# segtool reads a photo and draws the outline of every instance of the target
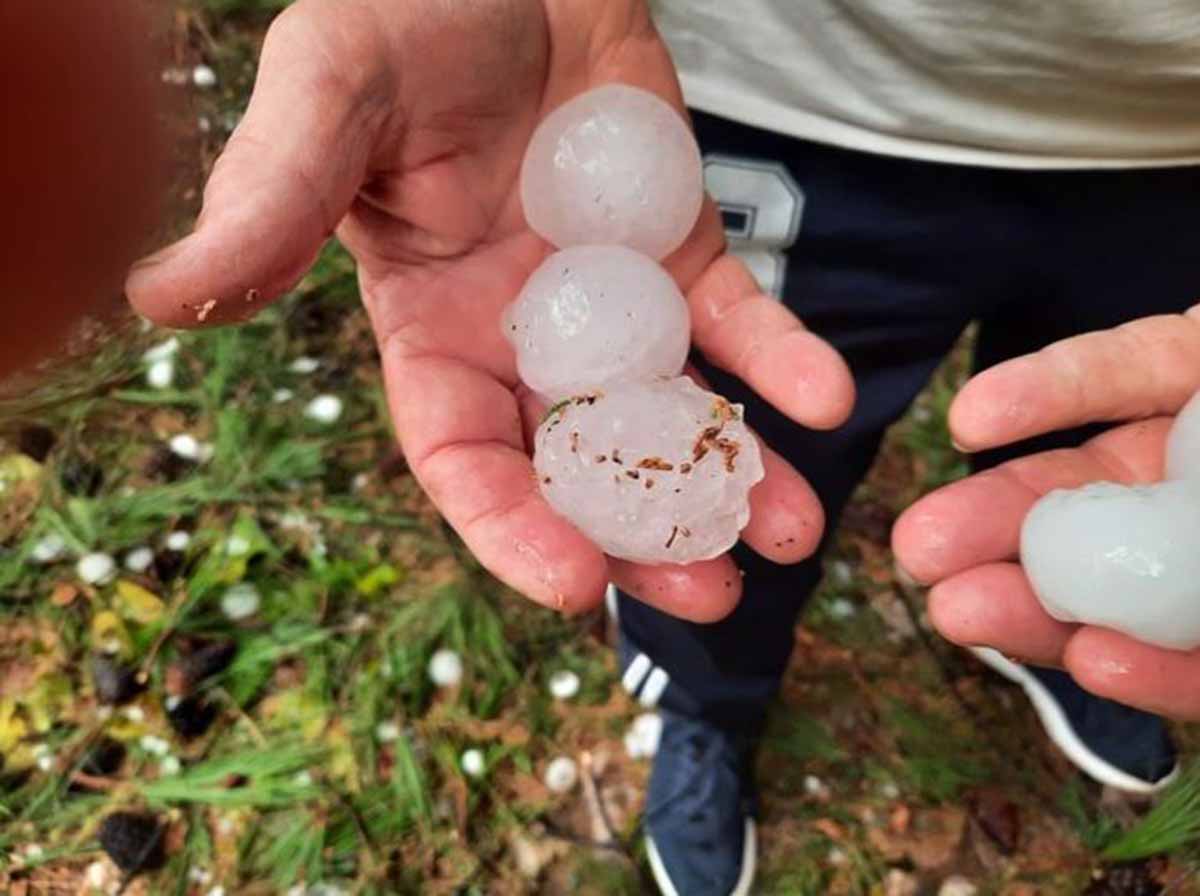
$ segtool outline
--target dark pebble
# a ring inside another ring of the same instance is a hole
[[[160,445],[155,447],[145,465],[143,471],[146,476],[172,482],[181,478],[193,469],[194,464],[176,454],[166,445]]]
[[[57,438],[53,430],[41,425],[33,424],[23,427],[17,435],[16,444],[17,450],[39,463],[44,462],[57,442]]]
[[[73,496],[82,497],[92,497],[99,491],[104,481],[104,472],[99,466],[76,455],[65,457],[59,467],[59,477],[64,491]]]
[[[115,774],[119,769],[126,755],[126,749],[120,742],[108,737],[102,737],[93,744],[86,754],[80,768],[86,774],[99,777],[106,777]]]
[[[233,661],[237,653],[237,643],[229,639],[206,641],[194,641],[182,653],[177,661],[185,690],[190,690],[203,681],[224,671]]]
[[[219,714],[218,708],[199,696],[183,698],[174,708],[167,711],[168,720],[176,732],[184,739],[193,739],[202,735],[209,729]]]
[[[136,669],[113,656],[99,654],[92,657],[91,670],[96,696],[100,703],[106,705],[118,705],[130,701],[142,691],[144,686],[138,682]]]
[[[116,812],[109,815],[102,821],[99,831],[99,841],[102,848],[109,857],[124,873],[129,874],[160,868],[165,862],[164,837],[165,829],[154,815],[129,812]]]

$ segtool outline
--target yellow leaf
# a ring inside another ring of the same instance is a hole
[[[94,650],[109,652],[116,652],[126,655],[130,652],[132,643],[124,625],[116,613],[106,610],[96,614],[92,621],[91,630],[92,646]]]
[[[0,700],[0,753],[9,754],[29,733],[27,724],[23,718],[18,712],[16,701],[10,698]]]
[[[141,586],[126,580],[119,580],[116,585],[118,605],[122,616],[140,624],[150,624],[161,620],[165,612],[164,602],[156,595]]]
[[[12,483],[38,481],[41,477],[43,469],[42,465],[23,454],[11,454],[0,458],[0,481]]]

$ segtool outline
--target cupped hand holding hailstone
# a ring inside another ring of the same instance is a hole
[[[678,113],[655,95],[625,85],[608,85],[582,94],[552,112],[534,134],[522,167],[522,196],[528,221],[547,240],[563,248],[536,270],[503,320],[524,383],[555,404],[535,435],[535,466],[542,493],[551,506],[611,556],[640,563],[686,563],[714,559],[732,547],[750,517],[749,492],[765,476],[759,448],[743,422],[740,408],[680,377],[691,341],[687,305],[671,277],[654,259],[679,247],[695,224],[704,198],[699,153],[690,132]]]
[[[1076,489],[1052,491],[1035,504],[1023,524],[1021,536],[1021,560],[1034,590],[1049,615],[1060,621],[1104,626],[1159,647],[1188,651],[1200,646],[1200,394],[1177,417],[1167,441],[1165,482],[1146,485],[1124,485],[1101,481]]]

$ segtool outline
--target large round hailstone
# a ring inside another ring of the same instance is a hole
[[[1200,484],[1185,481],[1133,487],[1098,482],[1079,489],[1053,491],[1041,499],[1025,518],[1021,538],[1021,561],[1037,596],[1049,614],[1059,620],[1107,627],[1154,646],[1183,650],[1200,647]]]
[[[742,420],[741,409],[683,377],[650,383],[621,383],[600,392],[569,399],[552,409],[536,434],[535,464],[542,494],[556,511],[579,528],[609,555],[638,562],[686,564],[715,557],[732,547],[750,518],[748,492],[765,475],[758,444]]]
[[[660,265],[644,255],[619,246],[580,246],[553,254],[533,273],[516,301],[504,312],[503,323],[505,334],[516,350],[519,375],[524,383],[550,402],[616,381],[642,381],[680,375],[691,343],[688,305],[671,277]]]
[[[1169,434],[1166,457],[1166,475],[1168,479],[1187,479],[1200,480],[1200,393],[1197,393],[1178,415]]]
[[[612,84],[588,91],[552,111],[535,131],[526,152],[521,175],[521,197],[529,227],[559,248],[590,244],[619,244],[660,260],[680,246],[689,235],[699,215],[704,194],[701,158],[693,135],[683,117],[655,94],[625,85]]]

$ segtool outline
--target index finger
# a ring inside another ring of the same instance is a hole
[[[1177,412],[1200,386],[1200,304],[1185,314],[1148,317],[1108,331],[1088,334],[1056,343],[1036,353],[1011,360],[978,374],[962,389],[950,409],[949,422],[954,441],[964,450],[977,451],[1012,443],[1040,434],[1088,423],[1139,419]]]

